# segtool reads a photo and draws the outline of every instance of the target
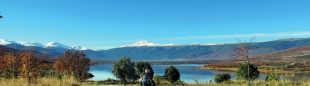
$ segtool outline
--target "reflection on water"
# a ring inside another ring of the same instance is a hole
[[[91,73],[96,77],[94,77],[90,80],[105,80],[109,78],[115,79],[114,75],[112,73],[112,64],[99,64],[101,65],[97,65],[91,66],[90,70],[90,74]]]

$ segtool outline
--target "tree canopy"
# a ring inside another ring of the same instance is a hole
[[[178,68],[177,70],[174,66],[170,66],[166,68],[164,77],[169,81],[172,82],[170,83],[177,82],[179,79],[180,81],[180,74],[178,70]]]
[[[86,56],[83,52],[79,51],[66,51],[64,55],[58,58],[57,59],[53,67],[54,67],[55,71],[59,72],[60,73],[64,73],[69,75],[73,75],[74,77],[80,81],[83,81],[89,78],[91,78],[92,74],[88,73],[91,63],[90,64],[90,59],[86,57]]]
[[[216,83],[219,83],[230,80],[231,77],[230,74],[217,74],[214,79]]]
[[[257,66],[256,66],[253,64],[248,64],[245,62],[246,63],[241,63],[241,64],[236,72],[236,75],[238,79],[254,80],[258,78],[260,73],[258,70]],[[249,70],[249,72],[247,71]],[[248,68],[249,66],[249,69]]]
[[[152,68],[150,63],[141,61],[140,62],[136,62],[135,64],[136,72],[138,75],[141,74],[143,74],[147,68],[148,70],[149,68],[150,72],[152,78],[154,74],[153,68]]]
[[[19,54],[19,56],[21,59],[20,63],[21,67],[20,65],[21,76],[27,79],[29,84],[30,83],[35,82],[38,76],[39,77],[41,75],[42,71],[43,68],[47,66],[46,65],[42,59],[43,58],[40,58],[34,54],[34,53],[30,51],[25,51],[27,52],[23,52]]]
[[[135,71],[134,65],[135,65],[133,61],[132,63],[129,57],[123,57],[121,58],[113,64],[113,68],[112,72],[116,78],[120,79],[122,81],[125,86],[128,81],[134,82],[133,81],[139,78],[138,77],[138,76]]]

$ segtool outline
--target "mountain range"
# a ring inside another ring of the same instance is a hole
[[[89,58],[93,59],[108,60],[115,60],[123,56],[128,56],[135,60],[170,60],[187,61],[192,60],[190,61],[205,60],[228,60],[235,59],[236,57],[234,50],[239,47],[240,44],[236,43],[224,44],[206,45],[202,44],[182,45],[170,44],[159,44],[147,41],[140,41],[130,44],[116,48],[105,50],[94,50],[88,49],[84,47],[78,46],[69,46],[56,42],[52,42],[44,44],[31,42],[19,42],[4,40],[0,40],[0,45],[17,50],[33,50],[39,53],[49,55],[52,57],[56,57],[62,55],[64,51],[69,50],[80,50],[87,54]],[[289,39],[283,39],[271,41],[263,42],[254,42],[250,51],[250,56],[254,57],[288,50],[290,49],[302,47],[310,45],[310,38],[291,38]]]
[[[65,52],[63,51],[70,50],[88,50],[87,48],[79,46],[70,46],[64,45],[60,43],[56,42],[51,42],[44,44],[33,42],[21,42],[13,41],[2,39],[0,39],[0,45],[16,50],[23,51],[28,50],[32,50],[38,53],[51,56],[52,57],[56,57],[61,55]]]
[[[82,50],[87,50],[87,48],[81,46],[75,45],[77,46],[69,46],[56,42],[51,42],[43,44],[34,42],[21,42],[23,41],[19,42],[15,41],[11,41],[3,39],[0,39],[0,45],[16,45],[27,46],[34,47],[49,48],[63,48],[67,49]]]

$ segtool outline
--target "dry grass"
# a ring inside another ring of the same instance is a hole
[[[72,77],[65,77],[61,79],[56,78],[52,77],[48,77],[50,78],[42,78],[38,79],[36,83],[31,84],[27,84],[27,83],[26,79],[21,78],[13,79],[1,79],[0,82],[0,86],[124,86],[121,84],[114,84],[116,85],[108,84],[100,84],[97,82],[96,81],[92,82],[87,82],[81,83],[77,81]],[[248,84],[246,81],[242,80],[234,80],[221,83],[217,84],[216,83],[202,82],[197,82],[193,84],[185,84],[179,83],[175,84],[171,84],[167,81],[163,80],[159,80],[155,82],[160,84],[156,86],[248,86]],[[273,81],[269,81],[267,82],[263,80],[255,80],[254,82],[253,80],[252,86],[310,86],[310,80],[292,81],[287,80]],[[130,84],[127,86],[141,86],[138,84]]]
[[[274,81],[269,81],[267,82],[263,80],[256,80],[252,82],[252,86],[310,86],[310,81],[301,81],[295,82],[286,80]],[[240,80],[233,80],[235,81],[230,81],[217,84],[213,83],[202,83],[188,84],[185,86],[248,86],[248,83],[246,81]]]
[[[93,83],[81,83],[74,79],[73,77],[66,76],[61,79],[60,79],[53,77],[45,77],[37,79],[37,81],[33,83],[29,84],[28,84],[27,80],[23,78],[9,79],[1,79],[0,82],[0,86],[97,86]]]

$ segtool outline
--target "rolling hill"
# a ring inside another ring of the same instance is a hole
[[[282,51],[271,53],[270,54],[258,55],[252,58],[254,60],[262,62],[278,62],[295,61],[299,62],[304,61],[310,61],[310,45],[309,45],[307,46],[306,46],[294,48],[289,49]]]

